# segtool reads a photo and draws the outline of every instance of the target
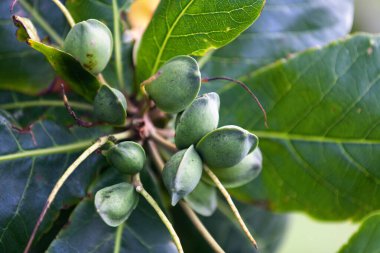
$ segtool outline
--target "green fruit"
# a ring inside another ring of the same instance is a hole
[[[67,35],[64,42],[64,51],[70,54],[80,62],[85,69],[94,74],[100,73],[107,65],[112,55],[113,43],[112,34],[106,25],[99,21],[94,19],[90,19],[78,23],[73,26]]]
[[[200,181],[196,187],[190,194],[185,197],[186,202],[188,203],[191,208],[199,214],[203,216],[211,216],[215,211],[217,207],[217,192],[215,187]]]
[[[202,174],[203,166],[201,159],[192,145],[188,149],[179,151],[171,157],[164,167],[163,172],[163,181],[165,185],[171,196],[171,203],[173,206],[177,204],[180,199],[181,199],[191,192],[192,192],[199,182]]]
[[[155,102],[158,108],[169,113],[177,113],[184,110],[195,99],[199,92],[201,85],[201,76],[198,64],[194,59],[188,56],[178,56],[173,58],[163,65],[158,71],[157,78],[145,84],[145,89],[148,94]]]
[[[260,150],[261,149],[257,148],[245,157],[242,161],[235,165],[231,167],[227,168],[216,169],[212,169],[213,173],[216,175],[223,185],[227,188],[232,188],[239,187],[251,181],[257,177],[260,173],[262,169],[262,155]],[[214,185],[210,178],[206,177],[201,178],[208,183]]]
[[[186,148],[193,144],[196,144],[203,136],[212,131],[216,129],[219,121],[219,111],[220,101],[219,97],[217,93],[211,92],[204,95],[195,99],[192,104],[179,114],[177,116],[175,130],[175,142],[178,148],[181,149]]]
[[[106,153],[106,157],[108,162],[122,173],[129,174],[135,174],[141,171],[144,167],[146,159],[146,155],[144,150],[140,144],[130,141],[125,141],[115,145],[109,149]]]
[[[120,183],[115,185],[103,188],[96,193],[95,198],[95,206],[97,211],[105,223],[110,226],[115,227],[119,225],[125,221],[130,215],[137,205],[139,198],[138,194],[135,189],[131,184],[125,183]]]
[[[221,168],[227,168],[235,165],[238,163],[252,151],[257,147],[258,142],[258,138],[253,134],[237,126],[223,126],[209,133],[200,140],[196,146],[196,148],[203,160],[209,167],[214,169]]]
[[[127,113],[126,114],[127,107],[127,103],[124,95],[118,90],[111,87],[107,85],[102,85],[98,91],[96,96],[94,100],[94,113],[96,118],[101,121],[109,123],[115,125],[121,125],[125,124]]]

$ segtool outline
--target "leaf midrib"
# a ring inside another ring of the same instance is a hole
[[[65,153],[70,153],[78,151],[83,149],[89,146],[93,143],[94,139],[87,139],[89,140],[84,140],[76,143],[46,148],[31,150],[23,151],[15,153],[5,154],[7,155],[0,156],[0,162],[1,162],[18,159],[23,158],[29,158],[33,157],[50,155],[54,154]]]
[[[367,145],[376,144],[380,144],[380,140],[360,138],[351,138],[335,137],[331,137],[319,135],[296,134],[273,131],[251,131],[260,138],[267,139],[279,139],[289,141],[298,141],[309,142],[328,143],[332,143],[355,144],[369,144]]]
[[[194,1],[195,0],[191,0],[179,14],[176,18],[174,22],[170,28],[168,32],[165,36],[165,38],[159,50],[159,52],[156,58],[155,63],[152,70],[150,75],[151,75],[155,74],[158,68],[158,66],[164,50],[165,50],[166,45],[171,35],[171,34],[179,21],[190,6]],[[164,17],[167,18],[167,16]]]

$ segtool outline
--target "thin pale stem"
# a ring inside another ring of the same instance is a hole
[[[237,220],[238,220],[239,224],[247,237],[256,249],[257,249],[257,245],[256,241],[251,234],[248,229],[240,214],[233,201],[230,195],[218,178],[207,166],[204,166],[204,170],[208,175],[217,187],[222,194],[226,200],[232,211]]]
[[[123,223],[119,225],[116,231],[116,235],[114,245],[114,249],[113,253],[119,253],[121,252],[121,248],[122,236],[125,224],[126,223]]]
[[[179,202],[182,208],[185,213],[189,218],[196,228],[208,243],[211,248],[216,252],[219,253],[223,253],[225,252],[221,247],[215,240],[204,225],[199,218],[191,208],[183,201]]]
[[[155,131],[151,131],[150,133],[150,137],[156,142],[162,146],[166,148],[170,151],[176,152],[177,150],[177,149],[176,145],[164,138],[159,134]]]
[[[267,115],[265,110],[261,103],[257,97],[250,89],[246,84],[239,80],[237,80],[227,77],[221,76],[223,77],[208,77],[202,78],[202,82],[207,83],[211,81],[220,80],[230,81],[231,82],[240,85],[252,98],[257,104],[262,112],[264,117],[264,123],[266,128],[269,128],[268,125]]]
[[[32,101],[19,101],[15,103],[2,104],[0,105],[0,109],[8,110],[32,107],[61,107],[66,106],[62,102],[62,100],[36,100]],[[71,101],[70,103],[71,107],[76,109],[79,110],[91,111],[92,109],[92,105],[86,103]]]
[[[153,141],[149,140],[148,139],[148,144],[150,152],[152,156],[154,162],[157,168],[162,172],[162,171],[164,167],[164,162],[159,153],[158,149],[156,145]]]
[[[25,10],[30,13],[33,18],[50,36],[53,40],[61,46],[63,45],[63,40],[61,37],[45,20],[38,12],[38,11],[25,0],[19,0],[20,3]]]
[[[139,178],[139,177],[138,173],[134,178],[134,184],[136,188],[136,191],[142,195],[145,199],[152,207],[160,218],[161,220],[167,228],[176,246],[179,253],[183,253],[184,252],[179,238],[171,223],[162,210],[158,204],[153,198],[144,188]]]
[[[114,43],[115,51],[114,49],[115,59],[115,63],[118,82],[119,88],[122,89],[124,85],[124,78],[122,68],[122,48],[120,36],[120,12],[118,6],[117,0],[112,0],[113,15],[114,33]]]
[[[75,22],[72,16],[65,6],[58,0],[52,0],[57,6],[59,8],[66,18],[70,26],[73,27],[75,24]]]
[[[40,225],[44,218],[50,206],[54,200],[58,192],[61,188],[70,175],[74,172],[77,167],[95,151],[105,144],[109,139],[116,140],[120,140],[129,138],[134,134],[130,131],[126,131],[120,133],[108,136],[104,136],[100,138],[92,145],[85,150],[67,169],[54,186],[46,202],[34,228],[24,252],[25,253],[29,252],[36,234]]]

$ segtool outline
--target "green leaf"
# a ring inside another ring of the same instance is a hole
[[[227,44],[234,39],[257,19],[264,5],[264,0],[251,1],[247,0],[233,1],[222,1],[212,0],[208,1],[198,0],[172,1],[168,0],[162,0],[159,5],[151,22],[144,34],[138,49],[137,58],[137,81],[140,82],[153,75],[158,70],[160,66],[171,58],[178,55],[189,55],[200,56],[204,55],[207,51],[221,47]]]
[[[28,19],[17,16],[13,16],[14,24],[19,28],[17,32],[18,36],[18,39],[23,40],[31,47],[44,55],[50,64],[60,77],[66,81],[75,92],[81,95],[90,101],[93,101],[101,84],[94,75],[84,69],[80,63],[71,55],[61,50],[33,39],[39,38],[35,33],[34,25]]]
[[[380,212],[372,215],[365,219],[359,229],[350,239],[347,244],[340,249],[339,253],[355,253],[359,252],[372,253],[378,253],[380,248],[380,240],[379,242],[380,234]]]
[[[87,99],[92,102],[95,97],[97,92],[101,85],[95,76],[90,73],[84,69],[78,61],[70,55],[58,49],[33,40],[28,40],[28,43],[31,47],[45,55],[46,58],[57,73],[61,78],[68,82],[68,83],[73,90]]]
[[[263,170],[260,177],[241,189],[234,192],[240,199],[266,201],[271,208],[278,211],[304,211],[317,218],[334,220],[359,219],[372,211],[380,208],[380,199],[376,197],[380,182],[379,164],[380,140],[380,115],[378,95],[380,91],[380,36],[360,34],[333,43],[321,49],[312,49],[254,72],[242,79],[252,88],[260,99],[268,113],[269,129],[265,129],[262,115],[248,95],[242,95],[241,89],[233,85],[228,86],[221,94],[221,101],[230,101],[222,103],[221,111],[222,124],[235,123],[254,132],[260,139],[260,147],[263,152]]]
[[[202,70],[210,76],[240,76],[260,67],[273,62],[278,59],[285,57],[292,53],[312,47],[317,46],[321,46],[342,36],[347,34],[351,29],[353,18],[353,0],[337,0],[333,1],[317,0],[312,1],[306,0],[267,0],[265,7],[258,21],[233,42],[227,46],[214,52]]]
[[[0,234],[0,252],[21,252],[25,247],[33,228],[50,192],[57,180],[78,155],[78,151],[87,148],[98,135],[104,134],[103,130],[97,129],[83,131],[83,129],[73,129],[69,131],[50,121],[40,121],[33,124],[30,130],[20,131],[14,128],[15,122],[10,121],[11,117],[5,113],[0,113],[0,183],[3,189],[1,193]],[[35,242],[49,229],[52,223],[57,217],[61,208],[65,206],[70,206],[86,195],[85,191],[96,171],[103,163],[100,155],[94,154],[85,161],[69,179],[58,194],[38,232]]]

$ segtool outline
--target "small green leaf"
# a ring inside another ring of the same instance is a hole
[[[27,44],[44,55],[50,64],[60,77],[69,83],[70,87],[76,92],[84,97],[89,101],[93,101],[97,92],[101,85],[95,76],[83,69],[80,63],[69,54],[64,52],[61,50],[34,40],[30,36],[23,37],[27,43]],[[32,32],[34,31],[26,30],[31,28],[30,22],[26,19],[21,18],[17,16],[14,16],[15,25],[19,27],[23,32],[21,33],[29,35],[34,33]],[[27,22],[27,24],[21,23],[23,22]]]
[[[378,253],[380,248],[380,240],[379,242],[380,234],[380,213],[375,213],[364,220],[358,231],[351,237],[347,244],[346,244],[340,249],[339,253],[356,253],[360,252],[367,253]]]
[[[221,94],[221,101],[231,101],[221,105],[221,119],[225,122],[232,122],[253,131],[260,139],[260,147],[263,153],[263,170],[259,178],[241,189],[233,193],[240,198],[249,201],[267,201],[270,207],[278,211],[304,211],[315,217],[334,220],[353,219],[360,219],[372,211],[380,208],[380,199],[376,197],[380,179],[379,167],[380,161],[380,130],[378,122],[380,121],[379,99],[380,85],[379,77],[380,69],[380,36],[360,34],[333,43],[323,48],[309,50],[285,61],[281,61],[252,73],[242,80],[249,84],[263,104],[268,114],[269,129],[265,129],[263,120],[259,110],[253,107],[249,96],[238,95],[242,92],[233,85],[227,87]]]
[[[138,49],[137,58],[137,81],[141,82],[156,73],[160,66],[172,57],[179,55],[188,55],[201,56],[210,50],[224,46],[234,39],[257,19],[264,5],[265,0],[249,1],[251,0],[227,1],[209,0],[211,1],[194,0],[176,1],[162,0],[159,5],[151,22],[144,34]]]

